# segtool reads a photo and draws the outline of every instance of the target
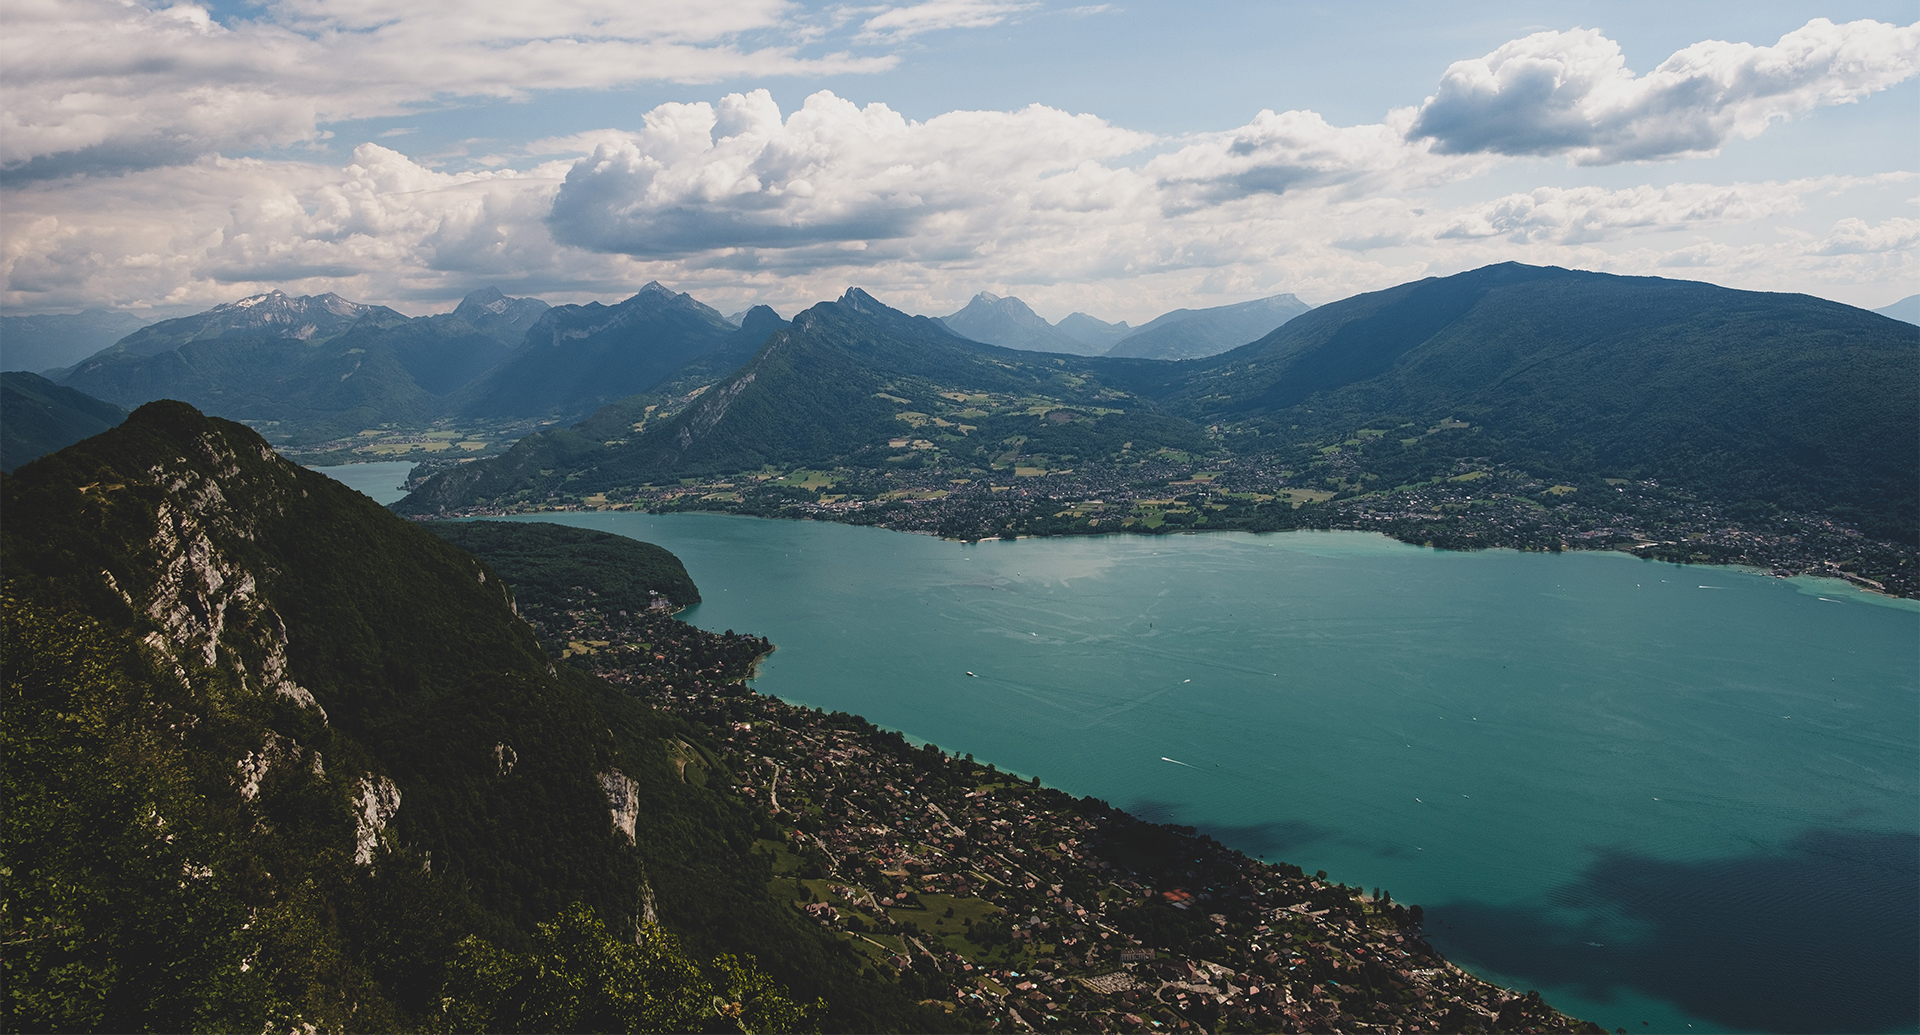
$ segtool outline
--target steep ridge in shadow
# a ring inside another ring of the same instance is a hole
[[[547,310],[527,332],[524,342],[492,371],[465,387],[452,402],[454,411],[474,417],[555,417],[576,419],[610,403],[647,390],[675,370],[704,355],[723,349],[743,333],[716,311],[686,295],[650,282],[633,296],[611,307],[596,303],[560,306]]]

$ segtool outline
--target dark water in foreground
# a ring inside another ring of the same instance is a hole
[[[778,644],[755,687],[799,703],[839,709],[1155,819],[1196,825],[1236,848],[1425,905],[1432,940],[1458,963],[1608,1027],[1640,1031],[1914,1031],[1920,1009],[1920,611],[1827,582],[1778,580],[1726,569],[1662,565],[1609,554],[1438,553],[1359,533],[1118,537],[964,544],[868,529],[714,515],[543,514],[542,518],[659,542],[685,560],[706,601],[683,616],[704,627],[753,630]]]

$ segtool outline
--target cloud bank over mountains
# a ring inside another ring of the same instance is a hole
[[[1235,129],[1166,138],[1038,104],[1010,111],[952,111],[922,120],[819,90],[785,113],[765,89],[652,107],[632,125],[529,142],[496,167],[447,171],[378,143],[361,143],[343,168],[305,159],[285,147],[322,138],[330,122],[410,111],[447,100],[636,83],[857,72],[894,67],[898,53],[813,52],[823,26],[781,0],[661,7],[483,5],[422,20],[364,0],[281,0],[261,20],[220,23],[194,5],[153,8],[96,0],[27,0],[0,50],[7,63],[0,165],[6,210],[4,305],[13,311],[94,305],[150,306],[215,301],[257,289],[326,290],[424,312],[483,282],[557,301],[621,293],[655,278],[720,304],[811,301],[857,281],[923,311],[943,311],[986,286],[1043,306],[1126,318],[1205,296],[1294,292],[1315,301],[1501,259],[1708,277],[1739,286],[1792,290],[1913,280],[1916,220],[1852,216],[1771,228],[1767,222],[1890,191],[1912,203],[1912,174],[1501,189],[1508,172],[1545,158],[1562,170],[1695,160],[1825,106],[1856,102],[1920,72],[1920,25],[1813,20],[1769,46],[1701,41],[1636,76],[1616,42],[1589,28],[1535,33],[1446,68],[1432,95],[1369,124],[1339,126],[1311,110],[1262,111]],[[1006,22],[1037,5],[979,0],[930,0],[905,6],[830,12],[854,38],[887,41]]]

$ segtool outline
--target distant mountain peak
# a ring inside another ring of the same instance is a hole
[[[472,305],[497,311],[494,307],[509,299],[498,287],[490,285],[470,292],[462,299],[461,306]]]
[[[855,311],[869,315],[897,312],[879,301],[863,289],[850,286],[837,302]]]
[[[1101,351],[1082,340],[1056,328],[1033,310],[1020,298],[981,291],[959,312],[940,318],[941,322],[956,333],[974,340],[1014,349],[1086,355]]]
[[[314,296],[291,296],[280,290],[274,290],[216,306],[203,315],[237,313],[256,310],[268,320],[276,318],[271,314],[307,314],[317,310],[341,317],[355,318],[379,307],[352,302],[332,292]]]
[[[770,333],[771,329],[786,322],[775,310],[765,305],[755,305],[743,313],[739,321],[739,326],[745,331],[751,332],[765,328]]]
[[[277,289],[269,292],[244,298],[231,303],[214,306],[215,310],[226,309],[250,309],[257,305],[288,297],[281,291]]]

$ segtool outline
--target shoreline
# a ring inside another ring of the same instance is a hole
[[[858,527],[871,527],[899,533],[929,536],[970,545],[991,540],[1010,541],[1085,538],[1131,535],[1152,537],[1236,533],[1262,535],[1295,532],[1345,532],[1374,535],[1409,546],[1451,553],[1474,553],[1501,550],[1523,553],[1557,554],[1562,553],[1611,554],[1678,566],[1736,570],[1785,580],[1812,579],[1837,583],[1888,602],[1911,601],[1920,606],[1920,589],[1911,594],[1894,593],[1880,582],[1840,570],[1833,562],[1799,571],[1738,560],[1672,560],[1635,551],[1672,544],[1668,541],[1625,547],[1619,545],[1593,546],[1563,541],[1560,549],[1526,548],[1495,543],[1468,546],[1438,545],[1431,540],[1417,542],[1382,530],[1338,525],[1272,529],[1202,528],[1163,531],[1122,526],[1053,533],[1021,533],[1010,536],[965,537],[944,535],[936,530],[907,528],[842,520],[816,514],[758,514],[725,509],[679,508],[662,510],[623,504],[598,506],[568,505],[517,510],[486,510],[443,515],[406,515],[415,521],[500,519],[564,513],[631,513],[664,516],[676,514],[706,514],[772,520],[814,521]]]

